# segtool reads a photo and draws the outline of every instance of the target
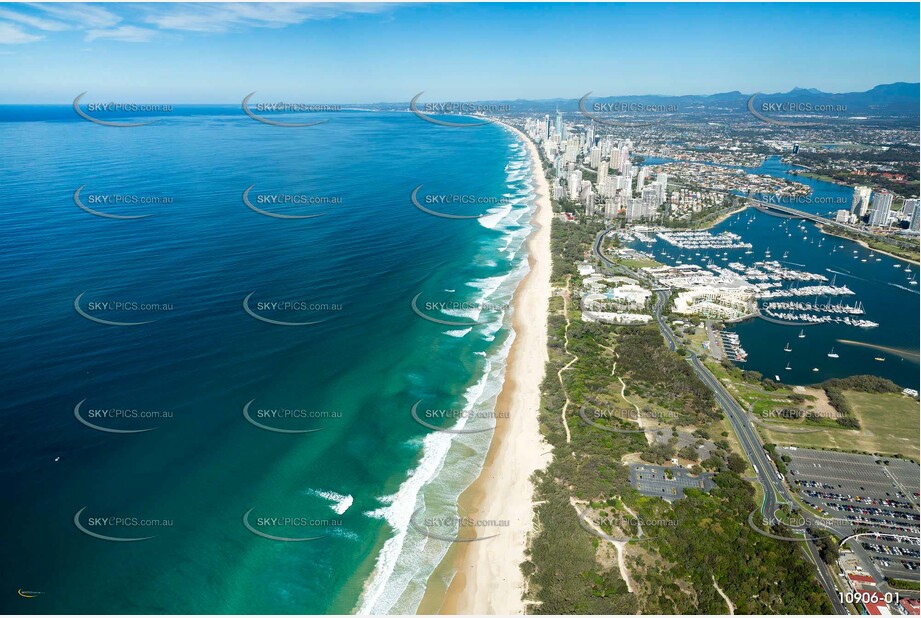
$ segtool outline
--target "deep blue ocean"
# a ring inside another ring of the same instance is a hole
[[[527,267],[524,246],[533,204],[529,162],[523,145],[501,126],[446,128],[403,113],[329,112],[325,125],[297,128],[266,126],[228,108],[179,110],[141,128],[108,128],[77,118],[69,108],[15,106],[0,110],[0,181],[6,221],[0,243],[2,402],[4,508],[0,512],[4,552],[2,579],[12,588],[41,594],[24,604],[4,594],[4,613],[298,613],[415,611],[426,577],[450,544],[424,537],[407,525],[412,512],[422,507],[426,515],[452,516],[457,496],[477,475],[491,435],[489,420],[480,432],[456,436],[422,427],[410,414],[412,405],[457,410],[490,410],[500,386],[510,338],[508,301]],[[438,205],[454,214],[491,213],[479,219],[446,219],[423,213],[409,199],[420,184],[420,195],[454,194],[505,199],[500,205]],[[425,309],[439,320],[482,323],[471,327],[441,325],[418,317],[410,305],[418,294],[420,302],[468,302],[461,310]],[[277,218],[249,209],[242,196],[250,186],[249,202],[265,212],[313,218]],[[463,422],[447,416],[430,422],[447,428]]]

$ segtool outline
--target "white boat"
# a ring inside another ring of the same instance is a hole
[[[779,382],[781,381],[779,375],[775,374],[775,381]]]
[[[789,365],[791,364],[788,362],[785,368],[785,370],[790,370],[793,368]]]
[[[784,348],[784,351],[787,352],[791,352],[792,350],[792,348],[790,346],[789,341]]]
[[[817,372],[820,370],[817,368],[818,367],[812,369],[813,372]]]
[[[804,330],[801,329],[801,331],[799,335],[797,337],[801,339],[806,337],[805,336]]]
[[[829,353],[826,355],[830,358],[839,358],[839,356],[834,350],[834,346]]]

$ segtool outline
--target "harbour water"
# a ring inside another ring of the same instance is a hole
[[[0,524],[19,533],[6,545],[3,578],[11,587],[42,592],[41,602],[14,609],[44,613],[325,613],[413,611],[426,577],[450,544],[421,536],[408,525],[413,511],[450,517],[457,495],[476,477],[491,436],[489,429],[459,437],[423,427],[410,416],[413,403],[446,410],[489,410],[502,382],[504,356],[510,343],[508,301],[526,269],[524,246],[533,201],[527,150],[500,126],[448,130],[406,114],[330,113],[328,123],[303,129],[270,127],[225,110],[176,113],[148,127],[115,129],[37,109],[0,119],[6,231],[0,239],[0,291],[4,297],[2,403],[5,502]],[[425,214],[409,198],[419,184],[423,193],[505,198],[501,204],[476,207],[489,215],[475,220],[452,220]],[[447,326],[422,319],[410,307],[417,294],[422,301],[466,303],[458,309],[428,310],[433,318],[481,325]],[[89,200],[102,194],[170,197],[157,203]],[[330,198],[319,204],[256,199],[280,194]],[[252,205],[266,212],[316,218],[282,219],[255,212],[241,198],[249,186]],[[94,211],[139,219],[113,219],[91,214],[74,203],[80,186],[82,204]],[[138,303],[145,311],[112,311],[106,302]],[[266,321],[243,310],[246,297],[253,313],[277,322],[317,322],[296,328]],[[449,428],[466,422],[446,415],[428,422]],[[146,324],[116,327],[86,318],[75,309],[98,319]],[[319,539],[307,542],[278,542],[261,535]],[[93,535],[147,540],[120,543]]]
[[[751,265],[756,261],[777,260],[789,268],[823,275],[855,292],[851,297],[818,297],[818,304],[862,302],[865,314],[859,317],[879,323],[879,327],[867,329],[834,323],[803,326],[782,325],[755,318],[731,326],[749,355],[743,367],[789,384],[813,384],[826,379],[861,374],[871,374],[889,378],[902,387],[919,388],[918,342],[919,338],[919,288],[909,282],[918,278],[918,267],[865,248],[855,242],[821,233],[813,223],[785,219],[749,209],[730,217],[710,230],[714,235],[726,231],[740,235],[743,241],[752,245],[750,255],[743,249],[729,249],[727,261]],[[761,166],[746,171],[803,182],[813,189],[810,198],[794,205],[797,209],[824,214],[849,205],[852,189],[832,183],[789,175],[790,166],[772,157]],[[633,243],[634,248],[651,251],[659,262],[674,264],[679,260],[704,266],[711,260],[724,268],[723,251],[682,251],[656,238],[655,244]],[[781,300],[817,301],[813,297]],[[839,358],[827,357],[833,346]],[[788,341],[792,350],[784,351]],[[663,160],[648,160],[652,165]],[[799,338],[801,329],[805,337]]]

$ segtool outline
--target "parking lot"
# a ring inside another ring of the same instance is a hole
[[[693,476],[684,468],[660,466],[645,464],[633,464],[630,469],[630,482],[642,495],[660,497],[670,501],[684,497],[684,489],[689,488],[700,489],[707,492],[715,486],[709,474],[703,474],[697,477]]]
[[[778,453],[789,458],[787,482],[805,502],[825,515],[849,524],[851,534],[871,531],[872,536],[864,536],[849,542],[848,549],[852,549],[868,571],[880,578],[918,579],[919,569],[919,528],[921,517],[918,507],[919,477],[921,470],[917,464],[901,460],[877,458],[873,456],[783,447],[778,447]]]

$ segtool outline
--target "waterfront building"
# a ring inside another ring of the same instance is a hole
[[[882,227],[888,225],[890,211],[893,195],[885,191],[873,194],[871,202],[870,217],[869,223],[871,226]]]
[[[850,211],[850,212],[860,218],[861,218],[866,214],[869,204],[872,191],[869,187],[861,186],[855,186]]]
[[[919,214],[921,214],[921,209],[917,206],[913,209],[909,224],[909,230],[915,232],[919,232]]]

